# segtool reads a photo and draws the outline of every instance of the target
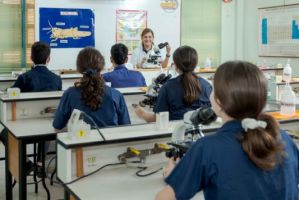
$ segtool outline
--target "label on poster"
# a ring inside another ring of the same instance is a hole
[[[46,42],[50,44],[51,48],[83,48],[87,46],[95,46],[94,25],[94,12],[90,9],[79,9],[57,8],[39,8],[40,16],[39,35],[40,41]]]

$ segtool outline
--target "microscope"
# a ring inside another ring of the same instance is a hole
[[[160,50],[164,48],[164,47],[168,45],[168,42],[164,42],[166,43],[161,43],[151,51],[151,52],[146,60],[146,62],[143,67],[150,66],[159,66],[161,62],[161,55]]]
[[[171,74],[166,75],[163,73],[154,79],[153,83],[149,86],[147,91],[145,95],[146,98],[138,103],[142,107],[148,106],[151,108],[153,108],[156,104],[157,99],[161,86],[165,83],[172,77]]]
[[[202,107],[198,109],[190,113],[191,112],[185,113],[184,118],[188,116],[191,123],[192,124],[186,124],[188,123],[181,124],[176,127],[173,133],[172,140],[173,141],[167,144],[174,147],[170,148],[167,152],[166,150],[166,157],[171,158],[173,157],[175,159],[183,157],[184,155],[196,140],[201,138],[205,136],[204,135],[202,131],[202,127],[203,125],[207,125],[213,122],[217,119],[216,115],[211,108],[212,107]]]

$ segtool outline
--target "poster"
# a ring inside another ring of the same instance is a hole
[[[40,15],[39,34],[40,41],[46,42],[50,44],[51,48],[83,48],[87,46],[95,46],[94,23],[94,12],[90,9],[78,9],[56,8],[40,8],[39,11]]]
[[[141,42],[141,33],[143,29],[147,27],[147,13],[146,11],[136,10],[117,10],[116,13],[116,43],[121,43],[125,44],[128,48],[129,50],[129,54],[131,54],[133,50],[139,46],[140,46]]]
[[[268,56],[291,57],[299,57],[299,5],[291,5],[287,6],[281,6],[266,8],[261,8],[259,11],[259,56]]]

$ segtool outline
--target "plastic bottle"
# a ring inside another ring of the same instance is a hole
[[[211,60],[208,56],[208,58],[206,58],[204,65],[206,69],[210,69],[212,64],[211,65]]]
[[[281,105],[280,110],[280,114],[286,116],[294,116],[296,112],[296,96],[291,87],[288,83],[287,83],[284,88],[281,94],[281,99],[280,101]]]
[[[288,59],[287,63],[284,68],[283,70],[282,81],[288,83],[290,83],[292,76],[292,69],[290,65],[290,59]]]

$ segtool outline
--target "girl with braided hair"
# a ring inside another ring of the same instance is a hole
[[[84,75],[83,76],[78,83],[77,81],[74,86],[66,90],[63,95],[55,115],[53,126],[56,129],[63,129],[66,125],[74,109],[81,110],[90,116],[94,120],[98,127],[101,127],[117,125],[130,124],[130,120],[126,104],[123,95],[118,91],[105,85],[105,81],[102,77],[101,72],[105,63],[104,58],[100,52],[94,48],[90,47],[87,47],[80,51],[77,57],[77,71]],[[88,119],[85,120],[89,123],[92,124]]]

